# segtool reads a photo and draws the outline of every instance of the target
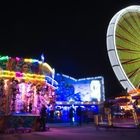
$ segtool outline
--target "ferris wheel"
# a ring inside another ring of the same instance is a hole
[[[127,87],[128,92],[140,88],[140,6],[134,5],[135,6],[130,6],[125,8],[121,10],[117,13],[114,16],[111,20],[108,27],[107,34],[107,50],[111,65],[116,76],[123,87],[125,90]]]

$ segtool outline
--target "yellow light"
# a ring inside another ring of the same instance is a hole
[[[11,71],[3,70],[0,75],[0,77],[7,78],[13,78],[14,77],[18,79],[23,79],[27,80],[31,81],[29,80],[34,81],[45,81],[45,75],[41,75],[26,73],[27,74],[23,73],[23,77],[16,77],[16,72]]]
[[[51,68],[49,64],[45,63],[43,63],[43,66],[47,67],[52,73],[54,72],[52,68]]]
[[[28,59],[26,58],[25,57],[24,62],[31,63],[32,63],[32,59]]]
[[[133,106],[131,105],[128,105],[124,106],[120,106],[122,109],[127,110],[132,110],[133,108]]]

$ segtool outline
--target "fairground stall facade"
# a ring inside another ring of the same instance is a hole
[[[55,94],[55,90],[57,87],[57,83],[53,78],[55,73],[53,69],[46,63],[45,62],[34,59],[29,59],[16,57],[14,58],[6,56],[0,56],[0,131],[3,131],[7,129],[12,128],[17,129],[22,126],[35,129],[35,127],[36,123],[34,123],[36,119],[39,114],[42,103],[54,109],[56,97]]]
[[[78,106],[80,106],[82,107],[83,117],[83,122],[84,120],[84,112],[88,110],[88,114],[89,120],[92,120],[94,114],[98,113],[99,109],[98,108],[99,104],[100,104],[105,101],[105,95],[104,82],[104,78],[101,76],[92,77],[77,79],[74,78],[64,74],[57,73],[56,75],[55,73],[55,79],[58,83],[58,87],[56,90],[56,103],[54,115],[54,120],[59,122],[60,121],[66,122],[69,121],[69,111],[72,106],[74,109],[74,116],[73,121],[76,121],[76,110]]]

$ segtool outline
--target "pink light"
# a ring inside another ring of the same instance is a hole
[[[16,57],[16,61],[20,61],[20,58],[18,57]]]
[[[16,77],[23,77],[23,74],[20,72],[16,72]]]

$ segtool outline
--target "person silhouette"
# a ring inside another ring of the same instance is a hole
[[[82,110],[81,106],[78,106],[76,110],[76,113],[78,121],[78,125],[81,126],[82,124]]]
[[[46,106],[43,104],[40,111],[40,130],[45,131],[46,131],[46,119],[47,117]]]
[[[74,123],[74,113],[75,111],[73,107],[71,105],[69,112],[70,124],[73,125]]]

